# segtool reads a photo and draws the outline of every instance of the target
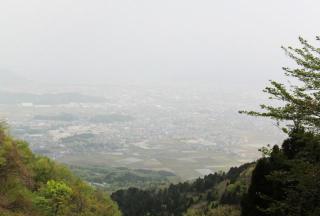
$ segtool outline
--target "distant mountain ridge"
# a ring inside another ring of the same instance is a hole
[[[113,192],[120,189],[125,189],[131,187],[136,187],[142,189],[155,187],[166,186],[173,182],[177,182],[181,179],[173,173],[166,171],[160,170],[160,171],[141,169],[131,169],[124,167],[113,167],[85,166],[78,166],[70,165],[70,169],[78,176],[82,179],[105,190],[109,192]]]
[[[11,91],[14,89],[19,89],[20,91],[28,89],[32,89],[39,85],[40,84],[33,81],[10,70],[0,69],[0,73],[1,77],[0,82],[0,91]]]
[[[42,94],[20,93],[16,93],[10,92],[0,91],[0,104],[11,104],[30,103],[38,105],[55,105],[73,103],[101,103],[106,102],[106,98],[100,97],[85,95],[78,93],[66,93],[46,94]]]

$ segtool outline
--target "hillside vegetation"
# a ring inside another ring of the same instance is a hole
[[[56,163],[45,157],[34,155],[30,150],[27,143],[23,141],[17,140],[8,135],[3,124],[1,124],[0,129],[0,215],[3,216],[81,216],[114,216],[121,215],[116,206],[107,195],[96,190],[70,173],[70,171],[65,167]]]
[[[113,192],[122,189],[126,189],[130,187],[135,187],[143,189],[149,188],[162,187],[166,186],[173,182],[179,182],[180,178],[173,173],[166,171],[159,171],[140,169],[131,169],[123,167],[117,167],[95,166],[79,166],[71,165],[70,167],[73,172],[82,179],[94,185],[100,189],[109,192]]]
[[[320,48],[315,47],[303,38],[299,38],[301,48],[295,48],[291,47],[283,48],[288,56],[298,65],[294,68],[284,67],[285,75],[292,80],[290,85],[286,85],[276,81],[271,81],[271,85],[265,88],[265,92],[269,94],[270,99],[280,101],[274,105],[261,105],[262,111],[245,111],[243,112],[253,116],[268,117],[277,121],[278,125],[282,126],[283,131],[289,135],[289,138],[285,140],[281,146],[267,147],[262,148],[263,158],[259,160],[252,176],[252,181],[247,195],[245,195],[242,201],[242,216],[253,216],[257,215],[264,216],[270,215],[279,216],[313,216],[320,215],[320,106]],[[319,43],[320,37],[316,37],[317,40]]]
[[[204,215],[213,210],[217,211],[216,207],[220,206],[218,210],[227,209],[232,212],[239,212],[241,198],[247,191],[251,177],[251,173],[254,167],[254,163],[250,163],[237,167],[231,168],[228,173],[218,173],[210,174],[202,178],[199,178],[191,182],[185,182],[177,184],[171,184],[169,187],[144,190],[136,188],[130,188],[126,190],[119,190],[112,194],[112,198],[117,202],[124,216],[138,216],[149,215],[160,216],[173,215],[177,216],[186,214],[189,215]]]

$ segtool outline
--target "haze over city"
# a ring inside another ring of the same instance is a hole
[[[257,216],[320,215],[320,55],[319,40],[320,0],[119,0],[0,0],[0,216],[237,216]]]

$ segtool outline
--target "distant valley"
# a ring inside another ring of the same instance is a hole
[[[72,166],[82,166],[86,169],[92,166],[104,167],[110,169],[121,167],[159,171],[164,171],[172,173],[178,178],[186,180],[191,179],[221,170],[227,170],[231,167],[253,160],[258,157],[257,148],[267,144],[273,144],[284,136],[275,127],[267,121],[242,116],[237,113],[244,103],[253,100],[252,96],[243,94],[236,97],[226,95],[222,101],[219,92],[197,89],[180,89],[176,86],[165,89],[160,88],[120,87],[95,88],[91,87],[80,89],[79,93],[38,94],[12,93],[0,93],[0,118],[7,120],[11,127],[11,131],[14,135],[31,143],[31,148],[36,152]]]

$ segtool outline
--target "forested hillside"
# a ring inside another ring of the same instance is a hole
[[[273,215],[277,216],[298,215],[308,215],[313,216],[320,215],[320,136],[306,131],[303,129],[295,129],[290,133],[290,137],[284,141],[281,148],[275,146],[268,151],[268,156],[260,159],[257,164],[252,176],[252,182],[248,192],[244,197],[242,201],[242,216],[264,216]]]
[[[158,171],[142,169],[131,169],[123,167],[117,167],[95,166],[76,166],[74,165],[69,167],[74,173],[82,179],[86,181],[100,189],[111,193],[112,192],[122,189],[126,189],[132,187],[136,187],[142,189],[152,188],[157,187],[163,187],[173,182],[177,182],[181,181],[179,177],[174,174],[174,173],[166,171]]]
[[[16,140],[7,134],[5,126],[1,123],[0,128],[0,216],[7,216],[73,216],[77,216],[81,215],[86,216],[106,216],[121,215],[116,206],[107,195],[94,189],[84,182],[70,173],[70,171],[65,167],[56,163],[45,157],[35,155],[29,150],[27,142]]]
[[[178,216],[188,213],[187,215],[203,215],[215,209],[219,206],[219,210],[222,211],[222,208],[232,212],[239,212],[241,197],[246,192],[249,185],[252,170],[254,167],[254,163],[249,163],[241,166],[232,168],[226,173],[216,173],[207,175],[203,178],[199,178],[191,182],[185,182],[177,184],[172,184],[165,188],[159,188],[147,190],[143,190],[136,188],[130,188],[126,190],[120,190],[112,194],[112,198],[117,202],[124,216],[134,216],[153,215],[157,216],[174,215]]]

